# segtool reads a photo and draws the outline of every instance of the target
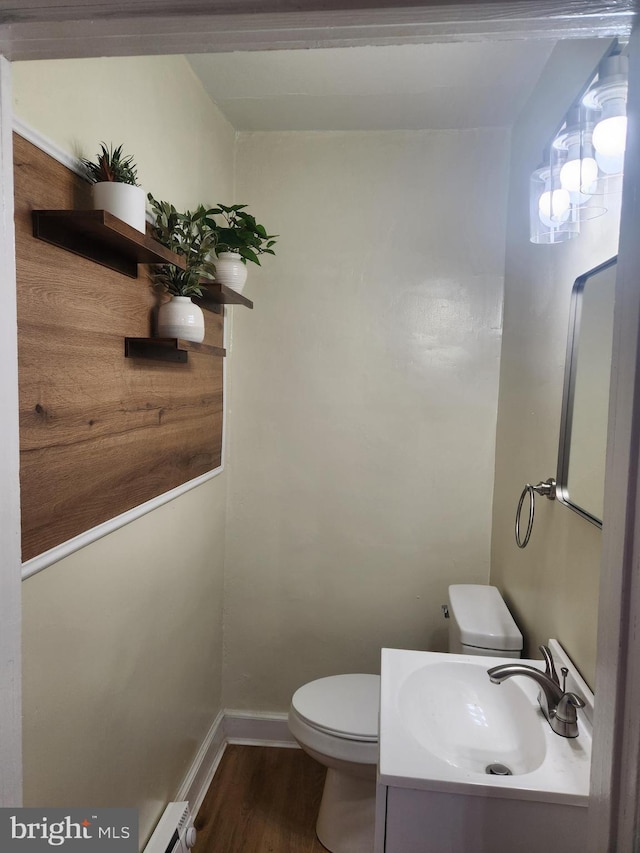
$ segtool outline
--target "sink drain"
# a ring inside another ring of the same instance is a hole
[[[486,773],[490,775],[505,776],[512,775],[512,771],[505,765],[500,763],[491,763],[486,768]]]

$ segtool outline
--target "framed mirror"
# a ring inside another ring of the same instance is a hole
[[[557,499],[597,526],[602,527],[605,466],[613,328],[614,300],[617,256],[576,278],[572,294],[559,448],[557,483]]]

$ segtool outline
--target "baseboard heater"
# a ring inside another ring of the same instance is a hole
[[[173,802],[168,804],[145,848],[143,853],[187,853],[195,845],[196,837],[196,831],[190,811],[188,802]]]

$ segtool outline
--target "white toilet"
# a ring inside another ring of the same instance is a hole
[[[521,658],[523,640],[522,635],[497,588],[493,586],[470,584],[449,585],[449,636],[448,649],[450,653],[480,655],[495,657]]]
[[[379,675],[349,674],[322,678],[301,686],[293,695],[288,717],[289,729],[296,740],[307,753],[328,768],[316,828],[318,839],[331,853],[373,853],[380,680]],[[504,657],[521,657],[522,636],[497,589],[489,586],[465,584],[449,586],[449,652]]]

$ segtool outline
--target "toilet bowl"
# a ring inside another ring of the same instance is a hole
[[[380,681],[379,675],[361,674],[348,674],[322,678],[304,685],[296,691],[292,699],[288,720],[290,731],[303,749],[328,768],[316,828],[318,839],[332,853],[369,853],[373,850],[376,778],[376,768],[378,757],[378,720]]]
[[[380,680],[378,675],[362,674],[344,674],[317,679],[300,687],[293,696],[288,717],[289,729],[301,748],[328,769],[316,827],[317,838],[332,853],[372,853],[374,842],[376,771],[378,756],[378,727]],[[449,652],[502,657],[520,657],[523,638],[497,589],[484,585],[465,584],[449,586]]]

